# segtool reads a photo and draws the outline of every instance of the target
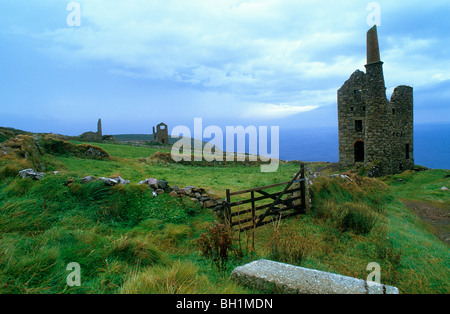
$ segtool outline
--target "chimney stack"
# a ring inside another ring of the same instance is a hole
[[[379,46],[377,32],[377,28],[375,24],[367,33],[367,64],[376,63],[381,61],[380,56]]]

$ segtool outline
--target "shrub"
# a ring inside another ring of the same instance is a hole
[[[234,237],[234,233],[230,226],[224,224],[220,224],[215,222],[213,226],[207,228],[207,233],[203,233],[200,237],[198,241],[199,248],[205,257],[210,258],[215,262],[219,269],[225,270],[226,264],[228,260],[230,252],[232,248]]]

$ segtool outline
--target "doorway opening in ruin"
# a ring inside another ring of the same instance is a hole
[[[354,144],[354,152],[355,162],[364,162],[364,143],[365,142],[359,141]]]

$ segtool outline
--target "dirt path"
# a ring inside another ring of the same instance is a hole
[[[428,224],[432,227],[431,229],[438,238],[449,246],[450,246],[450,209],[431,203],[422,201],[414,200],[409,200],[403,199],[402,202]]]

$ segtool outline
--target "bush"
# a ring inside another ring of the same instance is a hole
[[[234,233],[230,226],[224,224],[220,224],[215,222],[213,226],[207,228],[207,233],[203,233],[198,240],[198,244],[201,251],[205,257],[210,258],[215,262],[219,269],[224,270],[226,266],[232,246],[234,237]]]

